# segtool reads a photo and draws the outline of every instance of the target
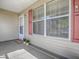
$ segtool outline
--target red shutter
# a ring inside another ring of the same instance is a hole
[[[73,41],[75,42],[79,42],[79,0],[72,0],[73,4],[72,5],[73,10],[72,8],[72,13],[73,19],[72,17],[73,23],[72,22],[73,25]]]
[[[29,34],[32,35],[32,17],[33,19],[32,14],[32,10],[29,10],[28,13],[29,24],[28,28],[29,27],[28,31],[29,29]]]

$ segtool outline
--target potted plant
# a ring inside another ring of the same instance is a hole
[[[29,45],[30,44],[30,40],[26,40],[26,45]]]
[[[29,45],[30,44],[30,40],[29,39],[25,39],[24,37],[24,44]]]

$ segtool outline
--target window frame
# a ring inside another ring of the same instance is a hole
[[[35,35],[44,35],[44,33],[42,34],[35,34],[33,31],[33,23],[36,22],[44,21],[44,18],[40,20],[39,19],[37,20],[32,20],[32,34]],[[36,9],[40,9],[38,8],[43,7],[44,9],[44,4],[34,9],[35,10]]]
[[[41,36],[47,37],[51,37],[59,39],[65,39],[69,41],[71,41],[71,34],[72,36],[71,31],[71,23],[72,17],[71,19],[72,13],[72,9],[71,11],[72,7],[72,2],[73,1],[69,0],[69,14],[63,15],[64,16],[60,16],[58,17],[69,16],[69,34],[68,32],[69,36],[68,38],[58,37],[52,36],[48,36],[46,32],[46,19],[47,21],[46,17],[47,19],[46,14],[46,9],[47,3],[51,2],[49,1],[50,2],[46,2],[43,4],[44,8],[44,18],[45,19],[41,20],[32,21],[32,24],[34,23],[33,22],[42,21],[44,21],[44,35]],[[39,34],[35,34],[33,33],[33,29],[32,30],[32,34],[35,35],[41,35]],[[54,16],[53,18],[55,18]],[[32,26],[33,28],[33,24]],[[38,8],[38,7],[37,6],[37,8]]]

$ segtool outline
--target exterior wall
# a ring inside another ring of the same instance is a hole
[[[31,43],[36,45],[42,48],[46,49],[51,52],[56,53],[63,56],[73,59],[79,59],[79,44],[71,42],[72,41],[68,41],[68,39],[64,39],[53,37],[46,37],[38,35],[31,35],[33,36],[29,36],[31,40]]]
[[[72,42],[71,40],[62,38],[52,37],[47,36],[45,37],[41,35],[36,35],[32,34],[34,35],[29,35],[27,36],[31,39],[31,43],[45,49],[51,52],[56,53],[63,56],[68,57],[70,59],[79,59],[79,44],[77,43]],[[28,10],[33,9],[43,4],[49,0],[40,0],[38,1],[32,5],[25,11],[24,12],[27,16],[28,14]],[[28,27],[27,26],[27,28],[28,28]]]
[[[0,41],[4,41],[16,39],[18,38],[18,18],[17,14],[6,11],[0,9]]]

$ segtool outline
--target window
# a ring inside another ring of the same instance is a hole
[[[61,17],[63,18],[59,18],[47,20],[47,35],[52,36],[62,37],[67,38],[68,36],[68,27],[69,29],[68,20],[70,18],[66,17]]]
[[[23,34],[23,26],[20,26],[20,34]]]
[[[52,17],[53,15],[53,17],[56,16],[67,14],[69,13],[69,0],[57,0],[55,1],[55,0],[48,3],[47,4],[47,10],[46,8],[47,12],[46,11],[47,16],[48,16]]]
[[[37,8],[33,11],[33,34],[37,34],[44,35],[44,8],[45,7],[41,6]]]
[[[44,16],[44,5],[39,7],[35,9],[34,8],[33,15],[33,34],[38,34],[45,35],[46,34],[48,36],[53,36],[65,38],[68,38],[69,34],[69,0],[53,0],[49,2],[46,4],[46,13],[45,11],[46,16]],[[46,29],[46,32],[43,30]],[[46,17],[46,19],[43,18]]]
[[[37,21],[39,22],[34,22],[33,25],[33,33],[36,34],[42,34],[43,36],[44,32],[44,21]]]
[[[61,37],[68,38],[69,34],[68,36],[69,32],[69,14],[68,16],[69,12],[69,0],[55,0],[57,1],[52,1],[48,3],[47,4],[46,8],[47,6],[46,11],[47,9],[46,13],[47,15],[46,26],[46,31],[47,35],[52,36]]]

